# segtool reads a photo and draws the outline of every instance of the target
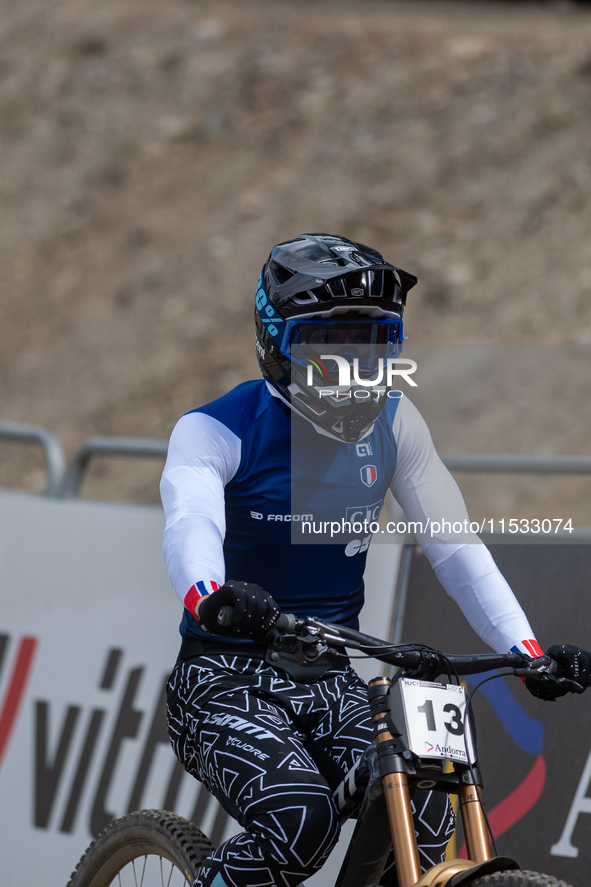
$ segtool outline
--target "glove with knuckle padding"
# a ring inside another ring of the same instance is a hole
[[[263,640],[281,614],[280,609],[271,595],[256,584],[239,581],[229,580],[221,587],[204,598],[200,604],[198,617],[201,624],[211,634],[222,636],[230,636]],[[223,606],[233,607],[232,621],[231,625],[219,625],[218,614]]]
[[[591,654],[583,649],[568,644],[566,645],[553,645],[546,652],[559,666],[557,677],[566,678],[579,684],[584,688],[591,684]],[[582,692],[569,689],[557,683],[550,676],[542,676],[538,677],[528,676],[523,679],[527,688],[535,697],[548,701],[552,701],[571,692]]]

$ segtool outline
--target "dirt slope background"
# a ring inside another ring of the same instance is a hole
[[[1,0],[0,13],[0,419],[38,423],[58,433],[70,452],[91,434],[166,438],[179,415],[258,373],[253,353],[252,309],[255,280],[272,244],[304,230],[336,232],[377,246],[389,259],[420,276],[409,300],[406,325],[413,342],[591,344],[591,11],[588,6],[375,0],[89,0]],[[547,420],[546,434],[528,433],[519,418],[527,395],[500,419],[497,438],[476,431],[443,440],[446,449],[591,453],[587,425],[571,435],[568,421],[586,404],[587,378],[581,377],[571,393],[551,397],[562,421]],[[153,501],[157,467],[101,464],[92,471],[86,494]],[[11,444],[0,446],[0,484],[42,489],[40,463]]]

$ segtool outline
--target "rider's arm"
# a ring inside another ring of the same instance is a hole
[[[169,575],[177,595],[183,604],[193,613],[201,597],[217,589],[225,580],[223,545],[225,531],[224,488],[236,473],[240,464],[241,446],[239,438],[217,420],[202,413],[195,412],[183,416],[174,428],[170,440],[167,459],[160,486],[166,521],[163,542],[163,549]]]
[[[508,584],[500,572],[488,550],[477,537],[469,532],[469,518],[462,495],[457,484],[438,456],[425,421],[407,397],[402,397],[392,427],[397,446],[397,463],[391,486],[393,494],[405,512],[408,521],[417,522],[416,537],[443,587],[461,608],[469,623],[482,639],[497,652],[505,652],[514,647],[531,655],[541,652],[528,621]],[[453,533],[453,523],[462,525],[462,534]]]

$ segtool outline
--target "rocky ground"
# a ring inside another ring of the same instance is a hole
[[[61,437],[69,453],[86,437],[97,434],[166,438],[179,415],[258,373],[253,351],[252,308],[255,280],[272,244],[302,231],[331,231],[372,244],[421,280],[409,299],[406,324],[413,343],[542,343],[551,357],[557,344],[591,344],[591,8],[567,4],[368,0],[60,0],[0,1],[0,419],[43,424]],[[519,395],[492,420],[474,422],[440,434],[442,449],[590,453],[586,374],[580,371],[573,385],[555,385],[534,411],[528,387],[515,385]],[[153,502],[158,466],[97,463],[87,482],[85,494]],[[42,489],[41,464],[13,444],[0,446],[0,483]],[[442,390],[439,403],[473,400],[462,380],[455,382],[454,396]],[[519,507],[510,484],[502,507]]]

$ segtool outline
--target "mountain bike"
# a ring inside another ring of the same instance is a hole
[[[557,675],[557,664],[546,655],[532,659],[521,653],[460,655],[445,654],[421,644],[394,645],[352,629],[328,623],[316,617],[301,618],[282,613],[270,639],[270,647],[280,653],[290,653],[301,666],[312,666],[323,656],[341,657],[347,648],[392,666],[392,677],[378,677],[368,683],[368,696],[376,737],[333,793],[342,821],[353,817],[358,821],[334,887],[377,887],[389,854],[393,848],[399,887],[568,887],[554,877],[521,870],[516,861],[499,855],[485,814],[472,711],[463,686],[459,677],[502,668],[510,669],[503,673],[559,682],[568,689],[582,693],[582,687]],[[143,810],[113,821],[91,844],[72,875],[68,887],[157,887],[192,884],[203,861],[215,848],[196,825],[168,811]],[[469,859],[448,859],[422,873],[410,805],[414,788],[439,791],[457,795]],[[221,608],[219,624],[231,623],[231,608]]]

